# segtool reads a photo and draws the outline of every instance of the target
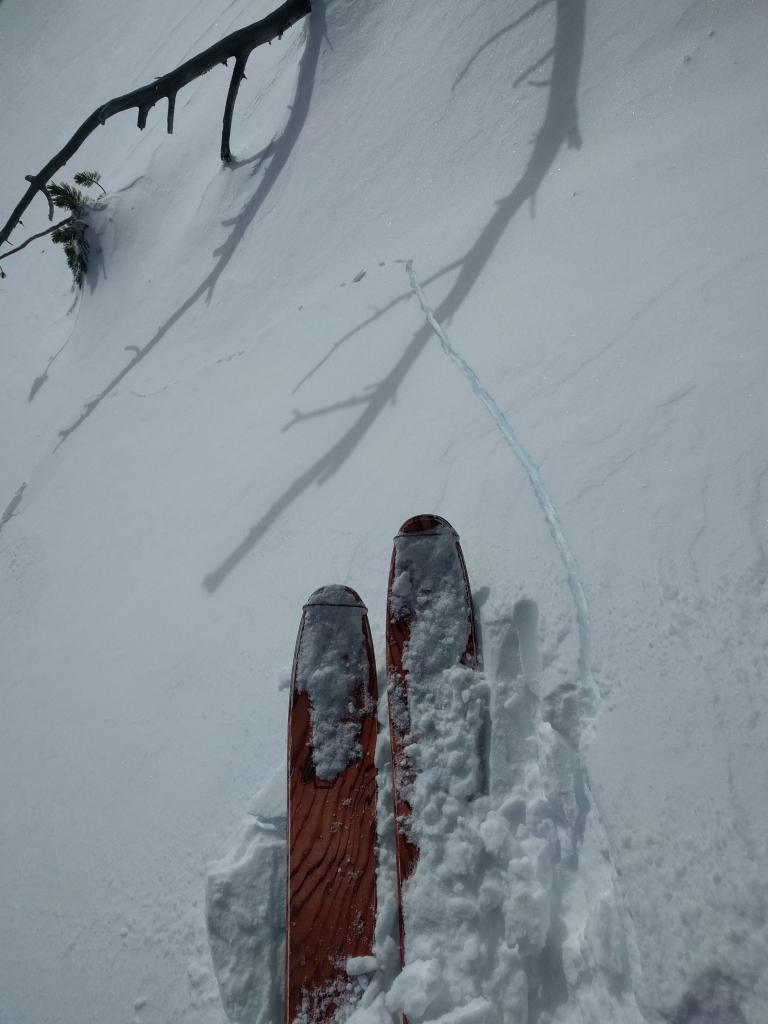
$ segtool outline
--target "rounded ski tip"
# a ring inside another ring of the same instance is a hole
[[[450,533],[458,540],[458,534],[448,521],[441,517],[433,514],[423,514],[409,518],[401,527],[397,536],[432,536],[444,533]]]
[[[304,606],[305,607],[319,606],[354,607],[367,611],[366,606],[356,591],[349,587],[342,585],[327,585],[318,589],[311,594]]]

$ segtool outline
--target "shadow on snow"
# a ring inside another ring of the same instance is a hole
[[[577,98],[585,35],[585,0],[555,0],[556,20],[546,111],[524,171],[510,193],[498,202],[495,211],[476,241],[463,257],[447,265],[428,280],[432,281],[458,268],[456,281],[434,312],[440,323],[451,319],[468,296],[512,219],[526,202],[533,200],[563,144],[577,149],[582,145],[578,124]],[[431,338],[432,328],[426,324],[417,331],[392,369],[366,396],[356,396],[331,408],[362,405],[362,411],[356,420],[325,453],[295,479],[254,525],[221,564],[204,577],[203,586],[212,595],[288,508],[313,484],[322,485],[340,469],[358,446],[384,409],[394,398],[399,387]],[[542,7],[537,3],[524,15],[481,47],[454,84],[458,84],[476,58],[491,42]],[[364,325],[360,325],[333,346],[326,358]],[[313,413],[295,415],[294,421],[323,414],[323,409]],[[391,302],[387,308],[410,297],[410,292]],[[369,323],[385,314],[383,309],[364,322]],[[540,62],[549,59],[549,51]]]
[[[280,137],[248,161],[232,161],[235,168],[254,163],[254,173],[258,172],[265,160],[269,159],[266,171],[256,191],[237,216],[222,223],[231,230],[228,237],[214,252],[216,262],[210,272],[186,300],[169,316],[145,345],[140,347],[131,347],[135,354],[122,370],[91,400],[84,407],[80,415],[71,425],[60,431],[55,451],[76,431],[114,390],[161,341],[180,319],[203,297],[210,303],[215,287],[251,223],[268,196],[289,159],[306,121],[312,97],[322,41],[325,35],[325,15],[323,2],[316,2],[309,18],[305,48],[301,59],[295,97],[288,120]]]

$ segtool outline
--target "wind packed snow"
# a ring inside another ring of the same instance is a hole
[[[768,1017],[768,403],[768,201],[767,6],[755,0],[560,0],[520,3],[503,0],[314,0],[312,16],[250,56],[234,113],[231,166],[217,158],[229,72],[219,67],[178,93],[173,136],[159,107],[140,133],[130,111],[100,126],[59,175],[96,169],[108,194],[91,220],[92,262],[83,291],[74,294],[62,254],[46,235],[0,262],[0,402],[0,1024],[101,1021],[161,1024],[281,1021],[285,810],[286,676],[307,595],[335,580],[356,590],[368,607],[378,668],[384,667],[386,581],[393,536],[410,515],[435,512],[459,530],[477,605],[483,676],[438,665],[451,637],[423,647],[424,664],[441,680],[424,795],[431,843],[408,899],[425,938],[399,971],[387,731],[378,741],[380,858],[375,963],[349,965],[360,999],[345,1010],[354,1024],[377,1024],[406,1007],[411,1024],[764,1024]],[[99,104],[147,83],[273,8],[267,0],[182,1],[0,0],[0,222],[7,218],[35,174]],[[11,237],[15,246],[50,224],[39,196]]]

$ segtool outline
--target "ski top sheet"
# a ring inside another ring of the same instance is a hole
[[[354,591],[344,586],[325,586],[311,595],[303,611],[294,655],[288,729],[288,812],[285,1024],[324,1024],[333,1020],[338,1007],[356,998],[355,981],[346,974],[347,959],[372,956],[376,913],[376,815],[377,793],[375,754],[377,731],[377,686],[374,656],[365,605]]]
[[[415,815],[423,810],[413,805],[419,791],[419,776],[431,751],[424,748],[440,746],[439,727],[441,713],[450,715],[449,697],[444,690],[454,669],[475,670],[479,664],[473,606],[467,573],[457,533],[447,521],[435,515],[419,515],[405,522],[394,540],[389,579],[386,619],[386,650],[394,790],[398,894],[400,909],[400,951],[403,964],[408,940],[403,892],[420,859]]]

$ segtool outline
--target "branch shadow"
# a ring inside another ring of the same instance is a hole
[[[440,321],[448,320],[455,314],[471,291],[512,219],[527,201],[533,200],[562,146],[581,148],[581,138],[578,125],[577,95],[584,47],[586,0],[555,0],[556,18],[552,66],[546,111],[526,167],[510,193],[497,203],[496,210],[474,244],[462,258],[449,265],[459,271],[453,286],[434,312]],[[209,572],[202,581],[207,592],[212,595],[260,541],[276,521],[312,484],[321,485],[329,480],[347,461],[390,401],[432,336],[432,328],[425,323],[415,334],[390,372],[371,393],[359,417],[325,453],[291,483],[218,567]],[[432,280],[446,272],[446,266]]]
[[[553,55],[554,51],[551,47],[535,62],[518,75],[513,82],[513,87],[517,87],[525,81],[530,79],[532,75],[547,63]],[[531,81],[531,85],[543,84]]]
[[[271,153],[271,158],[257,189],[236,217],[223,221],[222,226],[230,228],[229,235],[213,254],[217,261],[210,272],[185,301],[164,321],[146,344],[136,349],[136,354],[126,365],[95,397],[85,404],[79,417],[69,426],[59,431],[59,440],[55,447],[54,452],[79,428],[126,377],[135,369],[200,298],[204,297],[206,303],[210,303],[216,285],[243,238],[248,228],[274,186],[290,157],[306,122],[312,97],[322,42],[326,33],[325,0],[315,0],[312,13],[307,18],[308,27],[305,46],[300,63],[294,103],[282,134],[248,161],[232,161],[235,169],[249,162],[254,162],[254,174],[260,170],[265,160]]]
[[[367,394],[356,396],[306,412],[296,409],[292,410],[292,418],[280,429],[283,434],[299,423],[312,419],[319,418],[340,410],[366,404],[369,399]],[[366,388],[367,393],[376,389],[379,385],[373,385]]]
[[[509,32],[513,30],[540,10],[552,3],[555,0],[537,0],[527,11],[492,36],[478,48],[458,75],[451,88],[453,92],[467,74],[472,66],[484,51]]]
[[[299,381],[290,394],[295,395],[332,357],[342,346],[356,335],[402,302],[409,300],[413,295],[409,288],[372,315],[357,325],[335,342],[328,351]],[[529,9],[482,44],[465,65],[451,87],[451,91],[455,90],[479,56],[496,41],[527,20],[536,13],[552,3],[556,0],[538,0]],[[515,89],[532,74],[553,57],[554,46],[548,49],[542,57],[516,77],[512,84]],[[447,265],[436,273],[421,282],[425,287],[457,268],[463,262],[459,259]]]
[[[41,374],[35,377],[31,385],[26,402],[30,403],[34,400],[38,392],[49,380],[49,371],[58,358],[63,352],[71,339],[72,333],[67,339],[52,356],[50,356]]]
[[[26,481],[21,484],[8,504],[0,517],[0,533],[10,520],[16,516],[19,505],[21,504],[24,492],[27,486]]]
[[[399,304],[412,298],[413,292],[409,289],[399,295],[349,331],[336,341],[320,360],[310,368],[291,391],[291,395],[295,395],[303,385],[309,381],[332,357],[343,345],[367,327],[384,316]],[[461,260],[457,260],[442,268],[437,272],[424,280],[423,284],[427,286],[459,267]]]
[[[75,294],[72,303],[66,312],[65,317],[69,317],[77,308],[77,315],[66,339],[62,344],[48,359],[43,371],[32,381],[27,398],[28,403],[33,402],[39,390],[49,381],[49,371],[68,346],[74,335],[79,315],[79,303],[83,300],[79,289],[75,289]]]

